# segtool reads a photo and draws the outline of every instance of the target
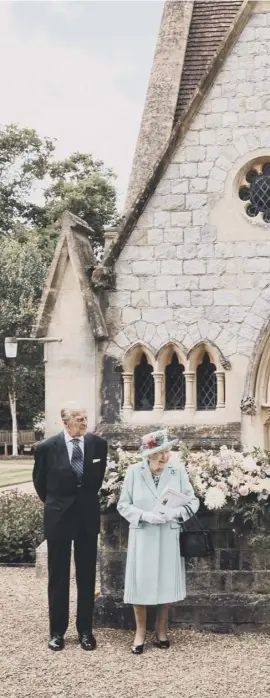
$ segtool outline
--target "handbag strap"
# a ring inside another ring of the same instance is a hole
[[[184,505],[184,507],[187,511],[190,517],[194,519],[198,526],[201,531],[204,532],[204,530],[199,519],[193,511],[189,505]],[[187,522],[181,521],[181,525],[182,525],[184,530],[187,530]]]

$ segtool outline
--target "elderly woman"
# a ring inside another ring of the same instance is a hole
[[[184,466],[177,457],[170,456],[169,452],[176,440],[168,441],[167,428],[147,435],[143,437],[141,452],[144,460],[128,468],[118,506],[118,511],[130,523],[125,582],[124,602],[133,605],[136,624],[136,632],[132,654],[143,654],[146,632],[146,606],[151,605],[157,606],[155,647],[164,649],[170,646],[167,636],[168,608],[169,604],[185,599],[186,594],[185,577],[185,561],[180,555],[179,537],[180,529],[179,519],[187,520],[189,515],[183,506],[162,514],[153,512],[156,501],[168,487],[188,496],[190,507],[195,514],[198,509],[199,501],[195,496]]]

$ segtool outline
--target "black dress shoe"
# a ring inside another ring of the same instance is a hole
[[[55,651],[59,651],[64,649],[64,637],[61,635],[53,635],[50,640],[48,644],[48,646],[51,650]]]
[[[89,633],[83,633],[79,635],[79,641],[81,646],[83,650],[91,651],[95,649],[96,647],[96,641],[93,635]]]
[[[169,649],[170,645],[170,643],[168,639],[164,640],[160,640],[157,638],[153,641],[153,645],[158,648],[163,649]]]
[[[132,654],[137,655],[141,655],[143,653],[144,649],[144,643],[140,645],[134,645],[132,648]]]
[[[143,653],[144,649],[145,642],[146,636],[143,643],[144,644],[137,645],[133,645],[132,648],[132,654],[139,655]]]

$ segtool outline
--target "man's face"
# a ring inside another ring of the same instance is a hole
[[[65,426],[70,436],[75,437],[81,436],[85,434],[87,430],[87,415],[86,410],[83,409],[76,412],[72,413],[71,417],[66,421]]]

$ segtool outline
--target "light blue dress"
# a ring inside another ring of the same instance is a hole
[[[186,595],[185,561],[180,555],[179,539],[180,525],[175,521],[157,525],[140,521],[142,511],[152,511],[156,501],[167,487],[172,488],[187,495],[190,499],[190,507],[195,514],[198,509],[199,501],[195,496],[194,491],[188,477],[184,464],[176,458],[170,460],[163,470],[156,487],[147,460],[129,467],[124,482],[118,506],[118,511],[129,523],[129,534],[125,581],[124,602],[137,605],[154,605],[172,603],[184,599]],[[184,519],[188,519],[188,515],[185,511]]]

